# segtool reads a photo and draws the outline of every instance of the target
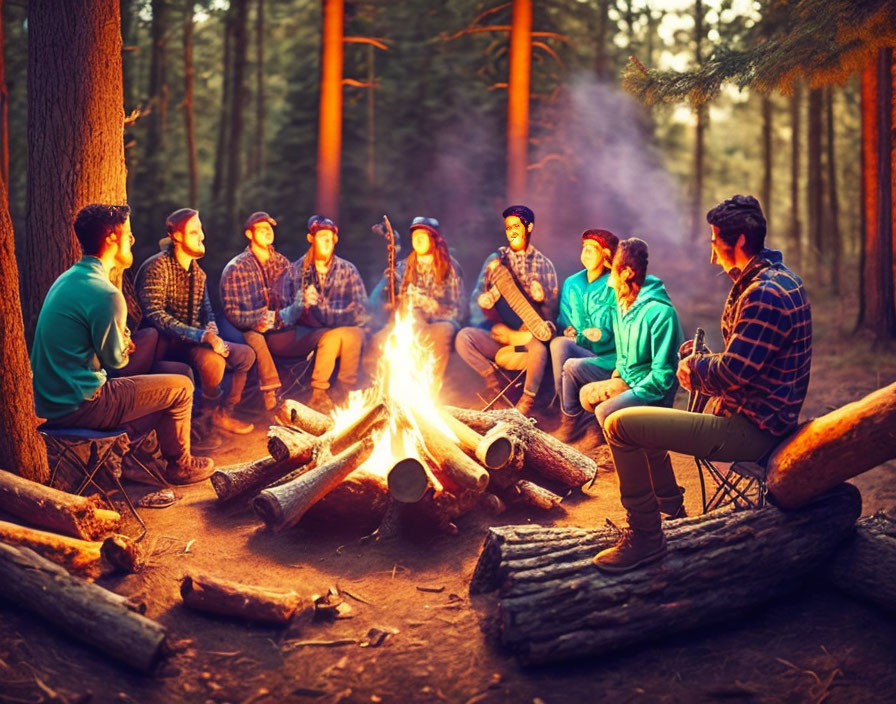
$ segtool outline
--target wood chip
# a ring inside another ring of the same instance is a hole
[[[421,592],[434,593],[441,593],[445,590],[445,586],[431,587],[417,585],[416,589]]]
[[[359,642],[355,639],[338,639],[336,640],[320,640],[290,641],[283,646],[291,649],[302,647],[338,647],[348,645],[353,645]]]

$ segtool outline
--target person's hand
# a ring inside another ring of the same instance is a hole
[[[600,340],[602,336],[602,331],[600,328],[592,327],[591,328],[587,328],[582,331],[583,336],[588,340],[592,342],[596,342]]]
[[[272,310],[267,310],[262,319],[255,328],[258,332],[264,333],[270,330],[275,326],[276,320],[276,311]]]
[[[690,356],[694,353],[694,339],[687,339],[679,346],[679,354],[680,360]],[[709,348],[704,344],[698,352],[701,354],[706,354],[711,353]]]
[[[539,303],[545,300],[545,292],[543,286],[537,280],[533,280],[530,285],[530,294],[533,300]]]
[[[320,295],[315,286],[313,285],[308,285],[304,291],[304,305],[307,307],[317,306],[320,301]]]
[[[601,403],[617,396],[630,388],[620,377],[615,377],[607,380],[588,383],[580,389],[580,404],[588,410],[592,410]]]
[[[577,335],[577,331],[574,327],[570,325],[565,328],[563,332],[563,336],[568,338],[575,339]]]
[[[689,391],[692,389],[691,378],[691,373],[687,357],[684,357],[679,361],[676,373],[676,376],[681,386],[685,389]]]
[[[202,339],[202,342],[206,343],[217,353],[223,357],[227,357],[230,352],[229,346],[215,333],[207,329]]]
[[[493,308],[494,306],[500,298],[500,293],[493,287],[479,295],[477,302],[481,308],[487,310]]]
[[[206,326],[206,330],[213,333],[213,334],[218,335],[219,331],[218,327],[215,321],[210,321]]]

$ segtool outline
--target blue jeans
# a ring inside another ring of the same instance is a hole
[[[595,355],[590,351],[578,345],[571,338],[559,337],[551,340],[550,347],[554,377],[555,389],[560,399],[561,412],[568,416],[577,416],[583,411],[579,401],[579,389],[587,383],[609,379],[613,370],[604,370],[595,363]]]
[[[461,358],[480,375],[485,377],[492,373],[495,356],[498,351],[503,345],[493,339],[487,330],[473,327],[466,327],[458,332],[455,341],[455,348]],[[524,392],[532,396],[537,395],[548,360],[548,346],[533,337],[526,346],[527,355],[526,376]]]

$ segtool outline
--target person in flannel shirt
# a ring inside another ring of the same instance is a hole
[[[560,440],[567,443],[576,439],[585,428],[584,421],[591,416],[584,413],[579,400],[579,391],[586,383],[609,379],[616,364],[616,352],[612,324],[617,304],[614,290],[608,286],[611,265],[618,243],[618,237],[607,229],[587,229],[582,234],[582,246],[580,259],[584,268],[566,279],[561,290],[558,327],[562,334],[550,341],[550,350],[556,395],[560,398],[561,424],[555,435]]]
[[[498,377],[493,364],[496,356],[501,348],[510,345],[518,347],[526,357],[526,377],[523,393],[515,407],[525,414],[530,412],[541,383],[549,354],[548,345],[524,330],[522,322],[492,283],[490,264],[500,259],[510,270],[521,292],[546,321],[553,324],[556,316],[559,290],[557,275],[553,263],[530,243],[534,227],[534,212],[525,205],[513,205],[504,210],[503,215],[508,246],[503,246],[485,259],[470,301],[470,327],[463,328],[456,337],[455,346],[458,353],[466,363],[482,376],[489,394],[496,397],[503,391],[504,385]]]
[[[237,434],[248,434],[254,426],[234,416],[234,409],[241,399],[248,373],[255,361],[255,354],[250,346],[237,343],[225,343],[218,334],[218,329],[206,287],[206,275],[196,261],[205,255],[204,233],[198,211],[184,207],[172,213],[166,220],[168,239],[163,250],[145,261],[138,271],[136,283],[137,294],[146,322],[159,330],[158,357],[191,363],[198,372],[202,394],[201,414],[212,426]],[[233,371],[230,389],[225,397],[221,385],[226,369]]]
[[[432,349],[435,360],[432,377],[440,384],[454,345],[454,339],[462,320],[464,295],[462,269],[456,260],[450,255],[446,241],[441,234],[438,219],[419,216],[414,218],[409,228],[412,250],[408,257],[395,263],[395,289],[399,308],[412,312],[423,344]],[[373,337],[366,366],[372,368],[378,357],[391,326],[387,326]],[[371,307],[388,308],[387,293],[388,271],[371,295]]]
[[[285,357],[299,357],[294,332],[286,327],[278,312],[285,306],[280,298],[281,278],[289,267],[290,261],[274,248],[276,220],[267,213],[260,211],[250,215],[244,225],[244,234],[249,243],[245,250],[232,259],[224,268],[220,282],[220,292],[225,318],[240,331],[245,341],[255,352],[259,386],[263,394],[265,409],[269,411],[275,409],[277,402],[277,390],[281,388],[281,381],[271,353]]]
[[[617,472],[622,503],[628,514],[628,528],[616,545],[595,555],[594,562],[599,569],[609,572],[622,572],[661,558],[667,550],[659,511],[672,508],[658,505],[657,497],[674,493],[677,486],[668,453],[673,451],[719,461],[760,460],[795,429],[808,386],[811,360],[812,334],[810,305],[801,279],[784,265],[780,251],[765,249],[766,223],[758,200],[751,196],[736,195],[709,210],[711,261],[720,265],[733,281],[721,318],[724,349],[718,353],[694,353],[692,342],[683,344],[676,376],[683,387],[712,397],[704,414],[661,408],[632,408],[620,410],[606,418],[605,433]]]
[[[333,409],[333,401],[328,393],[337,360],[339,364],[337,380],[344,392],[356,387],[364,337],[364,328],[369,318],[365,286],[357,268],[351,263],[335,255],[334,250],[338,240],[338,227],[332,220],[321,215],[312,215],[307,226],[308,251],[288,268],[282,278],[282,301],[286,304],[278,314],[285,325],[294,326],[295,343],[300,355],[316,351],[311,377],[312,395],[308,405],[326,414]]]

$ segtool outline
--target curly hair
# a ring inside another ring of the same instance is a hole
[[[754,255],[763,250],[767,227],[767,223],[758,200],[752,196],[736,195],[724,201],[708,211],[706,218],[708,223],[719,228],[718,237],[724,241],[728,246],[733,247],[742,233],[745,237],[744,250],[748,255]]]
[[[94,255],[98,254],[106,237],[114,231],[116,227],[123,225],[130,215],[130,208],[127,204],[113,205],[94,203],[83,207],[77,214],[73,225],[76,236],[79,241],[84,255]]]

